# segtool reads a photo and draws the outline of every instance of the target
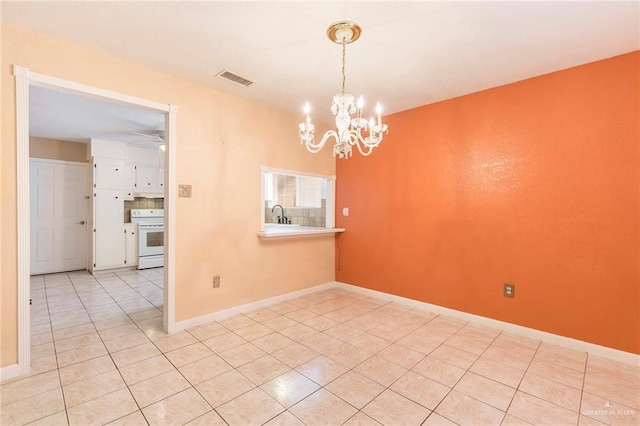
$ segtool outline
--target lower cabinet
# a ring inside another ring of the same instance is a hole
[[[94,214],[93,219],[93,266],[91,270],[100,270],[133,266],[138,265],[138,225],[131,223],[123,223],[123,212],[124,204],[122,191],[112,191],[98,190],[94,192],[93,208]]]
[[[120,267],[124,266],[125,256],[124,258],[125,236],[123,225],[123,212],[124,204],[122,191],[115,191],[99,190],[94,192],[94,201],[93,205],[94,215],[94,244],[93,269],[102,269]]]
[[[124,223],[125,235],[125,245],[124,249],[125,255],[125,265],[129,266],[138,265],[138,246],[139,242],[138,237],[138,224],[132,223]]]

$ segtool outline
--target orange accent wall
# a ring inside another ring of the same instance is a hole
[[[355,156],[337,162],[337,226],[347,228],[337,239],[336,280],[630,352],[640,353],[640,230],[639,225],[640,51],[619,56],[387,116],[390,133],[370,157]],[[503,283],[515,283],[515,299],[502,297]],[[350,207],[350,217],[342,217],[342,207]]]

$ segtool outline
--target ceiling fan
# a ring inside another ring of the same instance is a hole
[[[149,142],[134,142],[133,145],[144,144],[151,142],[152,143],[158,143],[158,146],[161,151],[165,151],[166,147],[165,146],[165,134],[164,130],[154,131],[149,133],[145,133],[133,131],[130,132],[131,134],[146,137],[150,139]]]
[[[165,132],[162,130],[158,130],[160,131],[156,131],[147,133],[138,132],[134,131],[129,132],[132,134],[145,137],[152,139],[153,142],[159,142],[164,143],[165,141]]]

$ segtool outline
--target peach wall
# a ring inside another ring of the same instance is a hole
[[[181,321],[237,305],[332,281],[334,277],[334,239],[330,237],[262,244],[256,235],[260,225],[260,165],[333,175],[335,171],[335,163],[330,150],[312,156],[299,145],[297,137],[297,117],[180,79],[148,68],[21,28],[2,24],[2,211],[2,270],[0,290],[2,314],[1,367],[16,363],[17,326],[16,319],[16,210],[15,85],[10,65],[17,64],[36,72],[163,103],[178,105],[177,134],[177,183],[193,184],[193,197],[177,199],[176,320]],[[221,289],[212,289],[212,275],[221,275]]]
[[[41,158],[64,161],[87,162],[87,144],[82,143],[59,140],[35,137],[29,137],[29,153],[30,157]]]
[[[639,198],[639,72],[640,52],[636,52],[395,114],[389,117],[390,135],[370,157],[337,162],[337,211],[349,206],[350,217],[337,216],[337,225],[347,229],[337,240],[340,247],[336,276],[337,280],[634,353],[640,353]],[[516,284],[514,300],[502,296],[503,282]]]

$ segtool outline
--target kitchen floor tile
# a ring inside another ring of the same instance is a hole
[[[477,399],[502,411],[506,411],[515,393],[515,389],[490,379],[483,377],[471,372],[467,372],[455,386],[455,390],[473,398]]]
[[[579,412],[581,399],[581,391],[568,386],[530,373],[526,373],[518,389],[521,391],[552,403],[575,412]]]
[[[480,401],[465,395],[453,389],[435,410],[437,414],[460,425],[500,425],[504,417],[505,413]]]
[[[213,355],[179,368],[179,370],[184,377],[193,385],[195,385],[217,376],[232,369],[230,365],[217,355]]]
[[[294,370],[289,371],[269,381],[260,387],[279,403],[286,408],[290,407],[303,399],[320,388],[318,384]]]
[[[422,423],[430,413],[429,410],[402,396],[388,389],[387,389],[366,406],[362,410],[365,414],[384,425],[417,425]]]
[[[259,386],[289,370],[291,368],[270,355],[264,356],[241,366],[237,370],[255,384]]]
[[[432,380],[411,371],[409,371],[395,382],[390,389],[403,396],[431,410],[435,408],[452,389]]]
[[[327,390],[359,409],[361,409],[386,389],[381,385],[352,370],[346,373],[324,387]]]
[[[158,355],[120,368],[119,371],[126,383],[130,386],[151,378],[174,370],[176,368],[162,355]]]
[[[168,352],[164,354],[174,366],[179,367],[183,366],[213,355],[212,351],[200,342]]]
[[[172,370],[133,385],[129,388],[140,408],[143,408],[167,397],[173,395],[190,387],[189,382],[176,370]]]
[[[70,426],[76,425],[83,426],[91,424],[105,424],[125,416],[138,410],[138,407],[128,389],[124,388],[76,406],[67,409]]]
[[[260,425],[275,417],[284,411],[284,407],[272,398],[260,388],[256,388],[224,404],[216,409],[220,416],[230,425]]]
[[[177,424],[182,425],[212,410],[212,408],[200,395],[195,389],[190,388],[157,402],[142,409],[143,414],[150,426],[156,425]]]
[[[577,424],[578,420],[578,413],[566,409],[523,392],[517,391],[513,400],[507,412],[516,417],[532,424]]]
[[[311,395],[289,409],[292,414],[299,419],[306,425],[327,425],[342,424],[355,414],[358,410],[326,390],[320,389]]]
[[[323,386],[327,384],[348,371],[348,369],[340,364],[330,359],[323,356],[319,356],[297,367],[296,370],[315,382]]]
[[[359,364],[354,370],[359,373],[380,384],[386,387],[390,386],[395,381],[403,375],[407,370],[376,355]]]
[[[248,342],[217,354],[228,363],[236,368],[241,366],[267,354],[256,346]]]
[[[195,386],[196,390],[202,395],[213,408],[215,408],[256,387],[254,384],[236,370],[234,369],[199,384]]]
[[[65,400],[65,404],[67,408],[75,406],[104,395],[126,387],[126,385],[120,374],[116,369],[111,371],[94,376],[78,382],[76,382],[63,386],[63,391]]]

